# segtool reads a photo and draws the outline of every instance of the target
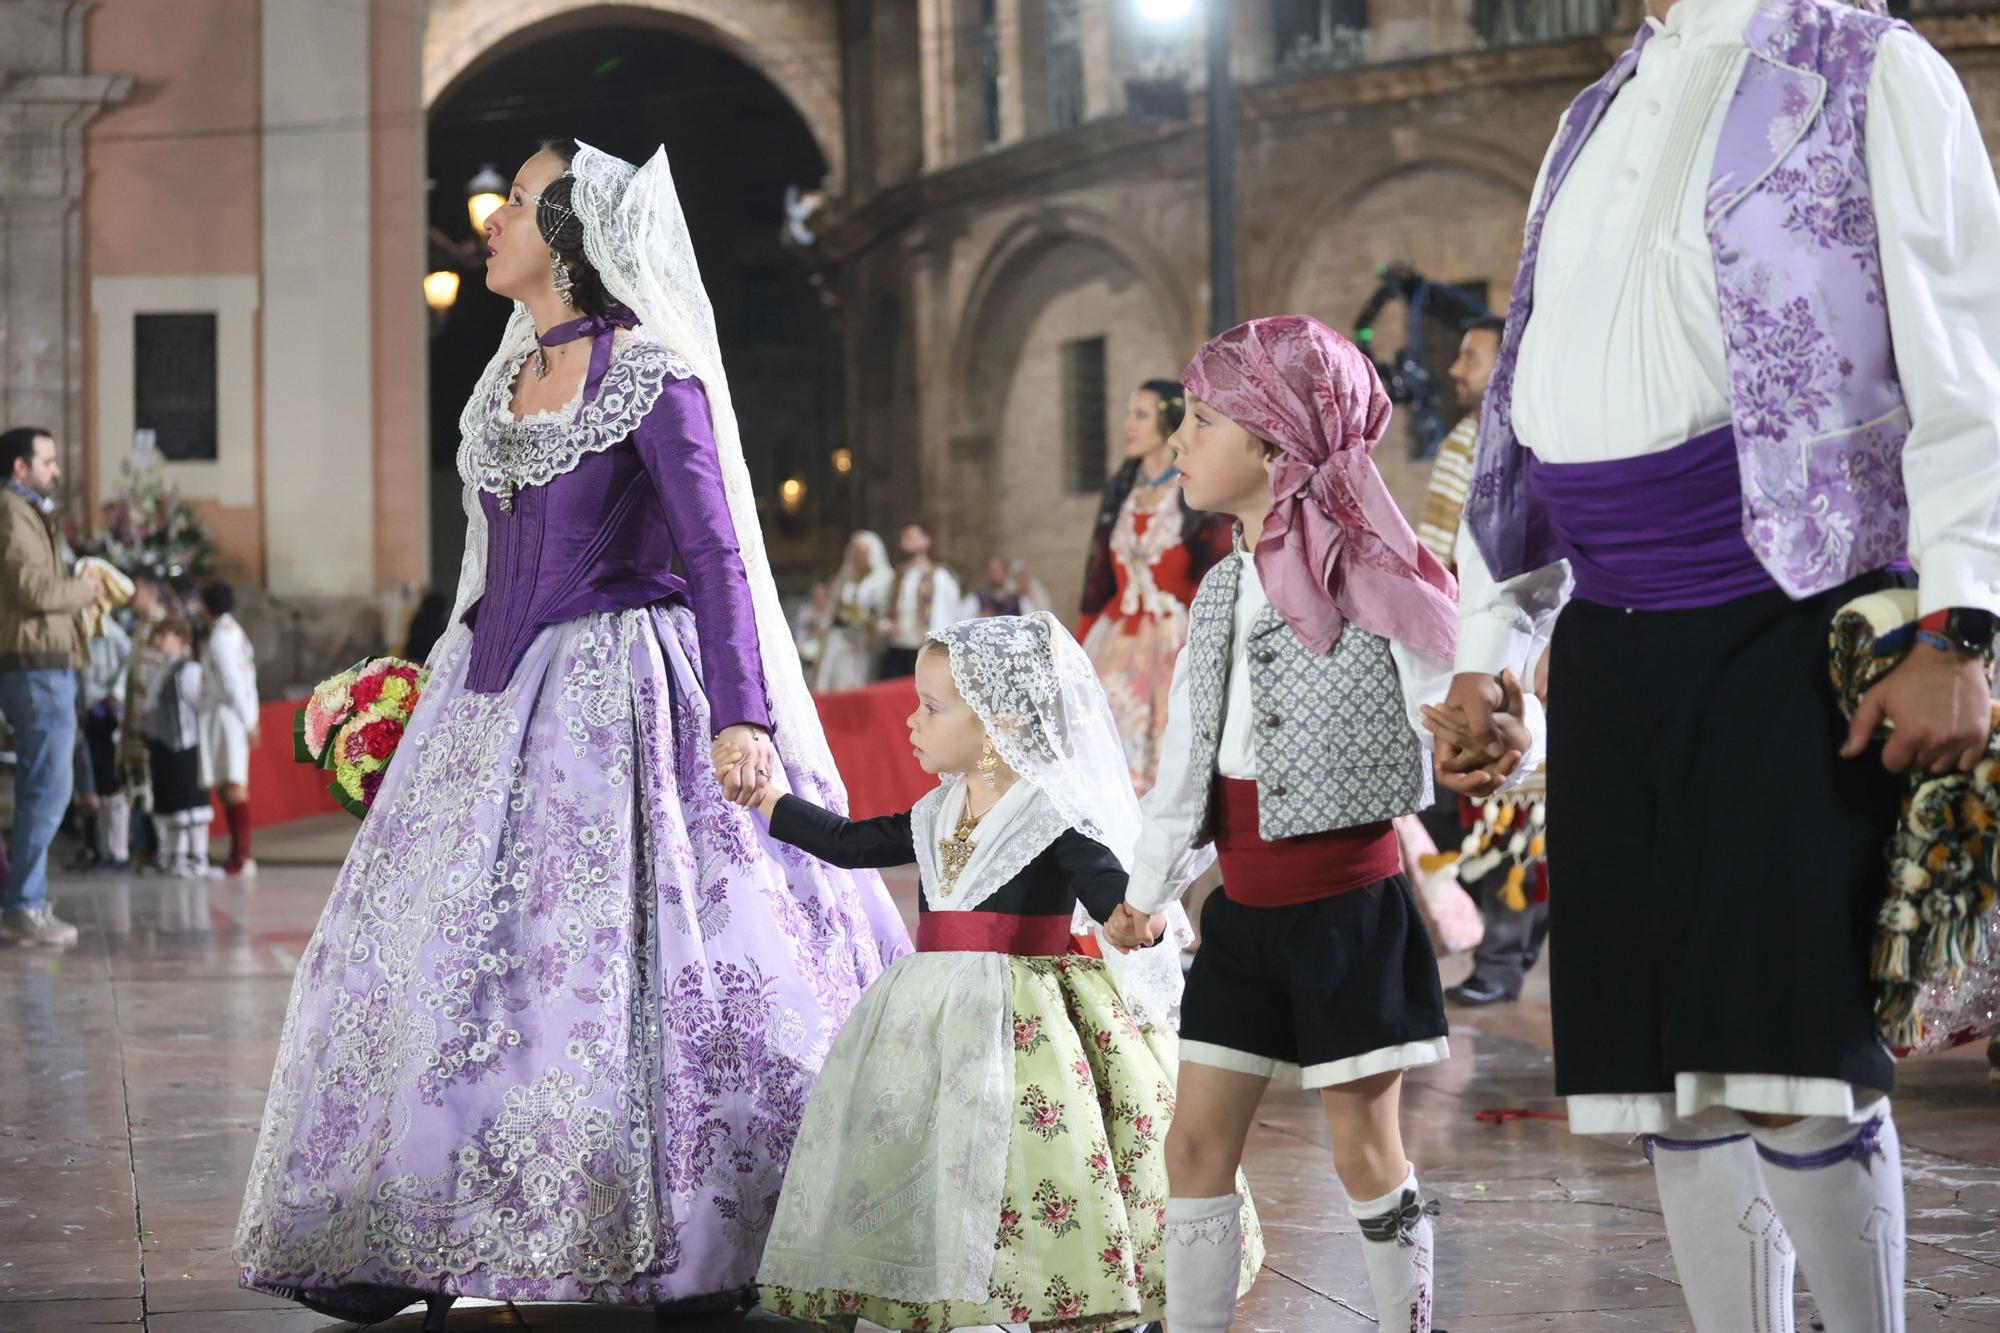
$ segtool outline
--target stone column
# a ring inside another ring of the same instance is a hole
[[[378,224],[371,166],[370,5],[312,0],[262,0],[263,373],[264,513],[267,580],[272,593],[288,598],[368,595],[376,590],[375,399],[372,230]],[[315,126],[305,139],[286,127]]]
[[[1083,6],[1085,89],[1085,120],[1121,112],[1124,104],[1122,53],[1117,50],[1119,28],[1110,11],[1120,0],[1086,0]]]
[[[1000,0],[998,11],[1001,75],[1001,143],[1011,143],[1045,132],[1047,124],[1045,71],[1041,68],[1040,19],[1042,0]]]
[[[102,110],[125,99],[133,83],[129,76],[88,72],[84,52],[84,18],[89,5],[81,0],[12,0],[0,6],[0,190],[0,426],[39,424],[56,432],[67,473],[80,488],[84,474],[84,354],[86,321],[80,210],[85,178],[83,127]]]

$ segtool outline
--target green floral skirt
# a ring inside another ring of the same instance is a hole
[[[1163,1316],[1163,1236],[1167,1181],[1163,1146],[1174,1105],[1174,1038],[1135,1025],[1100,961],[1087,958],[935,953],[904,958],[871,988],[836,1041],[801,1128],[760,1277],[766,1309],[842,1331],[864,1319],[892,1330],[936,1330],[1014,1322],[1052,1330],[1118,1329]],[[1261,1233],[1245,1190],[1240,1290],[1247,1290],[1263,1261]]]

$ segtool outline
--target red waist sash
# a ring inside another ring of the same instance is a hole
[[[920,915],[915,948],[920,952],[961,951],[996,952],[1022,956],[1052,956],[1072,953],[1069,915],[1038,914],[1033,915],[972,911],[926,911]]]
[[[1379,821],[1345,829],[1266,841],[1259,832],[1257,786],[1254,780],[1217,779],[1215,799],[1215,842],[1222,871],[1224,892],[1232,901],[1251,906],[1268,907],[1296,905],[1359,889],[1398,874],[1402,869],[1400,850],[1391,822]]]

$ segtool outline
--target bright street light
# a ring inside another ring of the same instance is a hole
[[[469,215],[475,235],[482,234],[487,217],[504,203],[509,184],[491,164],[486,164],[467,185]]]
[[[432,271],[424,277],[422,285],[426,304],[435,314],[442,316],[452,308],[459,294],[461,279],[458,273],[448,269]]]

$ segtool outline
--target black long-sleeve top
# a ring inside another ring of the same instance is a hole
[[[980,911],[1021,916],[1070,915],[1079,900],[1095,921],[1105,922],[1125,897],[1128,874],[1108,848],[1074,829],[1066,829],[1020,872],[980,904]],[[916,858],[911,812],[858,820],[847,819],[790,794],[778,801],[770,821],[771,835],[832,865],[846,869],[881,868],[913,864]],[[920,885],[919,912],[930,913],[929,885]]]

